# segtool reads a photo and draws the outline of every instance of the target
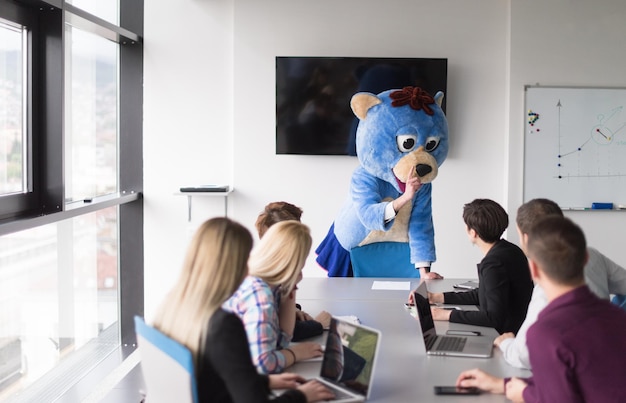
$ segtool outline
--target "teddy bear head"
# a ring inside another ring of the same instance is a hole
[[[448,127],[446,118],[441,108],[443,93],[438,91],[434,97],[418,87],[405,87],[401,89],[383,91],[377,95],[365,92],[356,93],[351,100],[351,108],[359,120],[356,136],[356,144],[357,156],[362,167],[372,175],[392,184],[401,192],[405,192],[405,184],[409,177],[419,176],[421,183],[429,183],[437,176],[438,168],[446,159],[448,151]]]

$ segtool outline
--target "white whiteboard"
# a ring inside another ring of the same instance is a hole
[[[626,88],[590,88],[527,86],[525,92],[524,171],[524,202],[536,198],[547,198],[555,201],[563,208],[577,208],[590,207],[593,202],[609,202],[615,205],[626,205],[626,110]]]

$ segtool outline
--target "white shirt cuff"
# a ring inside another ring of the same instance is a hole
[[[393,202],[388,202],[385,208],[384,220],[385,224],[392,220],[396,217],[396,213],[393,207]]]
[[[501,351],[506,351],[508,347],[514,340],[514,338],[509,338],[502,340],[498,346]]]

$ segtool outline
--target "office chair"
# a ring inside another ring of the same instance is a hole
[[[410,253],[409,244],[405,242],[377,242],[353,248],[350,252],[350,255],[354,277],[363,277],[420,278],[420,273],[410,261]]]
[[[621,308],[626,310],[626,295],[614,295],[612,299],[611,298],[611,302],[615,304]]]
[[[141,361],[141,365],[146,391],[145,403],[198,403],[197,387],[192,353],[188,348],[167,336],[155,328],[149,325],[139,316],[134,316],[135,328]]]

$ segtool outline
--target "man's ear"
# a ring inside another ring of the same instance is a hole
[[[528,235],[527,233],[523,233],[520,231],[519,230],[521,248],[524,252],[525,254],[527,251],[528,239]]]
[[[530,273],[532,280],[536,283],[537,283],[542,279],[541,274],[542,274],[535,261],[529,258],[528,261]]]

